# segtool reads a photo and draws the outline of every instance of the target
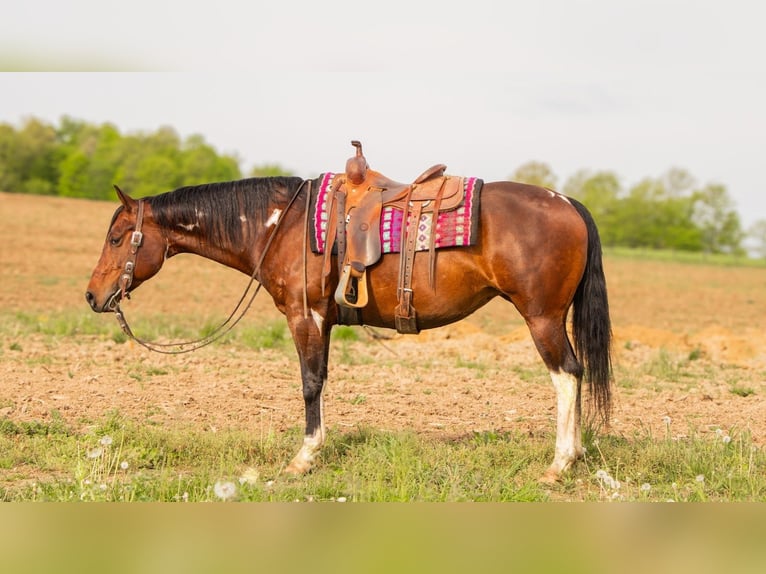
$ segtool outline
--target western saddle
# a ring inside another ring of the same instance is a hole
[[[397,292],[398,304],[395,310],[396,329],[402,333],[419,333],[415,310],[412,304],[412,274],[419,224],[423,213],[432,213],[429,252],[429,279],[431,287],[435,287],[435,249],[436,227],[439,211],[457,208],[463,200],[463,178],[445,175],[446,164],[437,164],[426,170],[410,184],[399,183],[369,168],[360,142],[355,140],[351,144],[356,148],[356,154],[347,161],[345,173],[337,175],[333,181],[328,214],[327,241],[322,282],[323,293],[325,288],[325,278],[329,275],[332,246],[334,241],[337,249],[340,279],[334,298],[340,306],[342,317],[350,317],[349,310],[363,308],[368,302],[366,269],[377,262],[382,255],[380,233],[381,214],[384,207],[390,206],[402,211],[402,223],[399,274]]]

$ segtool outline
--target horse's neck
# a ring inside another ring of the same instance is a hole
[[[275,206],[271,218],[264,223],[255,222],[255,218],[244,221],[242,231],[243,241],[238,244],[222,244],[217,240],[200,233],[198,229],[185,229],[181,226],[165,231],[168,242],[167,257],[182,253],[194,254],[248,274],[252,273],[273,229],[275,219],[282,210]]]
[[[180,253],[193,253],[248,274],[252,273],[271,235],[281,224],[282,215],[294,201],[303,186],[292,189],[292,182],[268,178],[255,184],[260,188],[251,190],[243,188],[240,193],[253,195],[227,194],[224,200],[234,203],[223,206],[220,213],[205,213],[212,208],[202,209],[193,216],[185,215],[190,221],[164,222],[164,230],[168,243],[168,257]],[[231,206],[239,206],[238,211],[231,212]]]

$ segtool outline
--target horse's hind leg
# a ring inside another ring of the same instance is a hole
[[[541,316],[527,319],[527,323],[536,346],[549,371],[557,397],[557,416],[555,453],[553,462],[543,475],[540,480],[549,483],[555,482],[583,453],[580,424],[581,402],[581,384],[583,368],[576,358],[568,338],[565,327],[565,317],[558,317]]]

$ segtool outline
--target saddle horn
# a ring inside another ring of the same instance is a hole
[[[348,159],[346,163],[345,173],[348,179],[352,184],[357,185],[361,184],[365,180],[368,167],[369,167],[362,151],[362,145],[360,141],[356,140],[352,140],[351,143],[356,149],[356,155]]]

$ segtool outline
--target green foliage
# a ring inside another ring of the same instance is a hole
[[[701,252],[716,254],[727,253],[737,255],[745,253],[740,245],[744,237],[734,205],[724,186],[711,183],[698,190],[692,176],[682,169],[673,168],[658,178],[645,178],[627,190],[623,189],[615,173],[579,171],[564,184],[563,192],[585,204],[591,212],[599,228],[603,244],[612,247],[642,248]],[[761,241],[766,243],[766,236]]]
[[[226,155],[221,156],[199,135],[192,135],[183,141],[172,127],[162,127],[153,133],[123,134],[112,124],[92,125],[65,116],[58,127],[48,125],[36,119],[27,119],[19,130],[8,124],[0,124],[0,189],[6,191],[40,194],[57,194],[62,196],[98,199],[113,199],[113,183],[137,197],[152,195],[186,185],[241,178],[238,158]]]
[[[742,251],[740,245],[744,235],[741,228],[739,217],[734,209],[733,203],[726,190],[725,186],[718,184],[709,184],[694,194],[694,206],[693,219],[701,231],[703,250],[708,253],[737,253]]]
[[[257,165],[253,167],[249,173],[249,176],[254,177],[265,177],[288,176],[294,175],[291,171],[284,168],[279,164],[273,163],[267,164]]]
[[[522,165],[512,174],[510,180],[540,186],[551,189],[555,188],[557,178],[548,164],[541,162],[531,161]]]

